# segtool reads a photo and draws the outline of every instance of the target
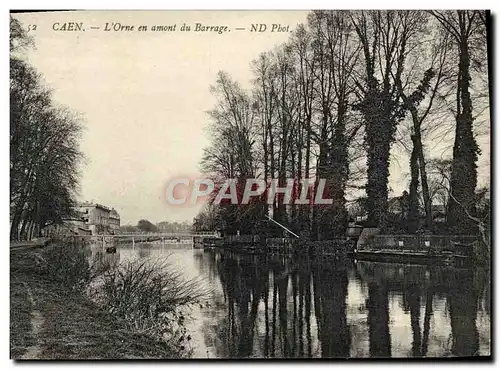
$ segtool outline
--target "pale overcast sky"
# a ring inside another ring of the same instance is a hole
[[[169,179],[180,175],[197,176],[203,148],[208,144],[205,128],[208,121],[206,112],[212,108],[215,101],[209,90],[219,70],[224,70],[247,87],[251,78],[250,63],[261,52],[269,50],[289,37],[289,33],[249,33],[248,29],[252,23],[290,25],[290,30],[306,20],[307,11],[206,11],[202,12],[160,11],[93,11],[89,12],[60,12],[20,14],[15,15],[25,26],[36,25],[36,30],[29,33],[34,37],[36,49],[29,52],[29,59],[53,90],[55,100],[84,115],[85,129],[81,144],[87,160],[82,169],[81,199],[98,202],[117,209],[122,218],[122,224],[134,224],[143,217],[154,222],[165,220],[174,221],[192,220],[200,208],[171,208],[164,202],[162,192]],[[103,30],[107,21],[131,26],[176,25],[176,32],[107,32]],[[232,31],[221,35],[215,33],[179,32],[183,23],[193,26],[197,21],[205,25],[227,25]],[[401,181],[402,173],[407,171],[407,159],[398,164],[391,163],[391,176],[392,187],[397,194],[408,184]],[[65,22],[83,22],[84,32],[54,31],[52,26],[58,21],[60,28]],[[236,30],[240,26],[247,31]]]

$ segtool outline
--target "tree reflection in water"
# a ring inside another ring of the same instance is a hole
[[[261,357],[266,358],[296,358],[321,357],[344,358],[359,355],[359,342],[366,342],[371,357],[424,356],[468,356],[489,353],[489,333],[480,341],[476,319],[479,309],[489,319],[489,276],[484,271],[382,263],[342,261],[303,258],[299,260],[277,255],[246,255],[217,250],[196,253],[197,267],[213,286],[219,285],[219,292],[214,295],[211,309],[206,309],[203,329],[204,343],[216,357],[227,358]],[[359,320],[349,318],[357,309],[364,314],[368,330],[358,329]],[[395,328],[394,321],[406,321],[410,335]],[[396,298],[403,302],[401,311],[392,307]],[[355,300],[365,301],[360,306],[347,306]],[[362,287],[357,289],[348,285]]]

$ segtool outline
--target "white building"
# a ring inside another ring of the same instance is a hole
[[[85,202],[78,205],[78,209],[77,210],[83,214],[83,218],[86,223],[93,234],[107,234],[111,233],[110,221],[110,217],[111,209],[107,207],[100,204],[94,203]]]
[[[120,216],[117,211],[113,208],[112,208],[109,215],[109,226],[112,234],[117,234],[120,228]]]

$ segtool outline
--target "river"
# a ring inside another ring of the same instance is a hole
[[[436,357],[490,355],[490,317],[491,297],[489,272],[481,269],[472,270],[438,267],[354,261],[344,262],[304,258],[300,260],[274,255],[240,255],[221,250],[193,250],[190,246],[136,244],[133,249],[130,245],[119,246],[115,257],[121,261],[142,258],[165,258],[188,278],[197,278],[211,292],[204,304],[193,307],[187,327],[192,338],[191,343],[194,358],[305,358]]]

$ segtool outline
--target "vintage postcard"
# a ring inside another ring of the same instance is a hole
[[[491,358],[491,229],[490,170],[491,14],[487,10],[133,11],[10,11],[10,355],[13,360],[191,359],[304,359]]]

